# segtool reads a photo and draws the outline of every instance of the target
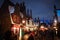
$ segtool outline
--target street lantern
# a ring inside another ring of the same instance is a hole
[[[57,21],[58,20],[54,19],[54,26],[57,26]]]
[[[41,28],[44,28],[44,26],[41,26]]]
[[[22,23],[25,24],[25,20],[22,20]]]
[[[57,21],[58,20],[54,19],[54,22],[57,23]]]

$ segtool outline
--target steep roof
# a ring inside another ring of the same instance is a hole
[[[14,2],[13,4],[10,0],[4,0],[3,4],[2,4],[1,8],[5,6],[12,5],[10,6],[14,6]]]

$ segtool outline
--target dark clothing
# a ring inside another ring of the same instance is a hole
[[[54,40],[54,34],[53,30],[47,30],[46,35],[46,40]]]
[[[11,40],[11,31],[8,30],[5,34],[4,38],[6,39],[4,40]]]
[[[12,33],[9,29],[5,34],[4,39],[7,40],[17,40],[17,35],[15,35],[13,34],[12,36]]]
[[[28,40],[34,40],[34,38],[31,34],[30,37],[29,36]]]
[[[39,32],[40,38],[39,39],[41,40],[45,40],[45,35],[46,37],[45,31],[40,30]]]

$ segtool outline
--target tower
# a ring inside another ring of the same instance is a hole
[[[26,9],[25,2],[21,2],[23,3],[20,3],[20,12],[23,13],[24,17],[26,16]]]
[[[54,5],[54,18],[56,18],[58,20],[57,16],[56,5]]]
[[[53,26],[57,27],[58,20],[56,8],[56,5],[54,5],[54,13],[53,22]]]
[[[30,8],[30,16],[32,19],[32,10]]]
[[[16,3],[15,8],[15,13],[18,15],[20,15],[20,8],[18,3]]]
[[[28,18],[29,16],[29,9],[27,9],[27,13],[26,14]]]

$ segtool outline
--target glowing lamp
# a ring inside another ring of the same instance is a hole
[[[25,23],[25,20],[22,20],[22,23]]]

